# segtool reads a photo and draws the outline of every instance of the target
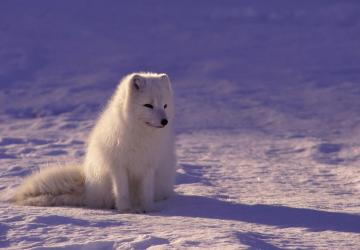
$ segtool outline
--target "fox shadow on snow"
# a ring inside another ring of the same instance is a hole
[[[166,208],[162,209],[161,215],[168,216],[181,216],[220,219],[240,221],[251,223],[275,226],[282,228],[295,227],[305,228],[311,231],[324,231],[329,230],[343,232],[360,232],[360,215],[345,213],[324,211],[320,210],[301,208],[295,208],[284,206],[259,204],[251,205],[234,203],[207,197],[199,196],[181,195],[177,195],[165,203]],[[177,184],[186,184],[198,182],[207,185],[212,185],[210,181],[204,176],[206,166],[201,166],[186,164],[181,165],[183,173],[177,173]],[[330,149],[326,148],[328,153]]]
[[[360,233],[360,215],[345,213],[324,211],[320,210],[301,208],[295,208],[283,206],[258,204],[254,205],[238,204],[200,196],[177,195],[168,201],[167,206],[161,213],[161,215],[168,216],[179,216],[218,219],[232,220],[264,225],[275,226],[282,228],[296,227],[305,228],[311,231],[324,231],[328,230],[332,231]]]

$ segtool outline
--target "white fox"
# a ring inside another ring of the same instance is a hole
[[[30,176],[19,187],[16,191],[13,202],[24,205],[47,206],[86,206],[96,208],[115,208],[121,212],[144,212],[153,210],[154,201],[165,199],[173,194],[176,162],[173,129],[174,108],[171,84],[169,78],[166,74],[147,73],[133,73],[123,78],[116,91],[98,120],[89,138],[85,159],[83,166],[70,165],[46,168]]]

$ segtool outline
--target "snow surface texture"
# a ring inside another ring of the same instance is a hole
[[[115,88],[120,77],[127,73],[142,70],[169,73],[176,94],[178,171],[176,190],[178,195],[157,205],[159,211],[148,214],[120,214],[115,211],[78,208],[46,208],[14,206],[3,201],[0,205],[0,247],[15,249],[27,248],[44,249],[182,249],[191,248],[224,249],[359,249],[360,238],[360,2],[353,1],[148,1],[125,3],[121,1],[18,1],[2,0],[0,6],[0,188],[3,198],[28,174],[49,164],[82,160],[87,136],[98,114]]]

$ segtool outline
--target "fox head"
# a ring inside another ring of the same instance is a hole
[[[135,122],[143,125],[149,128],[158,129],[171,126],[174,115],[173,98],[171,84],[170,80],[167,74],[143,73],[135,73],[130,76],[128,83],[128,90],[127,103],[129,115],[131,118],[136,120]]]

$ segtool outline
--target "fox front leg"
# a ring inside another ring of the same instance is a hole
[[[120,212],[129,212],[131,208],[129,189],[129,179],[127,173],[125,169],[120,168],[115,171],[114,170],[113,181],[113,189],[116,209]]]
[[[140,207],[143,212],[148,212],[153,210],[154,208],[154,176],[155,174],[153,170],[149,170],[142,180],[140,184],[139,201],[140,199]]]

